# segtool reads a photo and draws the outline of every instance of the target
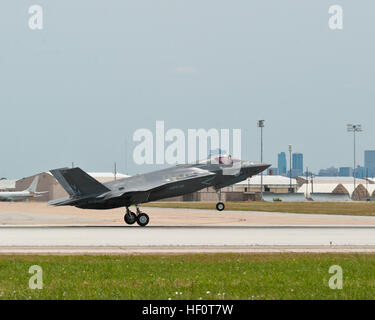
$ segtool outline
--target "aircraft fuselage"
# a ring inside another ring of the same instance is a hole
[[[261,166],[242,161],[240,167],[234,168],[234,172],[225,172],[225,165],[223,171],[223,165],[213,164],[179,165],[175,167],[156,171],[104,183],[105,186],[111,190],[105,197],[101,197],[82,199],[75,206],[88,209],[109,209],[156,201],[167,198],[179,196],[195,192],[210,187],[217,189],[232,185],[258,173],[264,170],[268,165]],[[146,185],[162,181],[168,182],[158,187],[153,188],[147,192],[140,191]],[[206,170],[212,174],[201,176],[192,174],[192,168]],[[139,186],[139,192],[133,191],[131,196],[128,194],[122,195],[125,191],[130,189],[135,190],[134,186]],[[227,170],[233,170],[232,166],[227,165]],[[115,194],[121,192],[118,197]]]

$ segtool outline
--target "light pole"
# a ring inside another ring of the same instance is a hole
[[[116,182],[117,178],[117,165],[115,161],[114,163],[114,179]]]
[[[258,120],[258,126],[261,130],[261,163],[263,163],[263,132],[264,124],[265,120]],[[261,200],[263,200],[263,172],[261,172]]]
[[[290,180],[290,184],[289,193],[292,193],[292,146],[290,143],[289,148],[289,159],[290,161],[289,160],[290,167],[289,165],[290,169],[289,172]]]
[[[368,189],[368,168],[366,168],[366,197],[367,197]],[[369,200],[371,199],[367,198],[367,201],[371,201]]]
[[[354,160],[353,177],[354,187],[353,196],[356,189],[356,132],[362,132],[362,128],[360,124],[347,124],[347,132],[353,132],[353,137],[354,155]]]
[[[306,167],[306,198],[308,198],[308,167]]]

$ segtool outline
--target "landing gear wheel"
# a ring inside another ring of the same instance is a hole
[[[131,211],[127,212],[124,216],[124,220],[127,224],[131,225],[135,223],[137,220],[137,216],[132,212]]]
[[[219,211],[223,211],[225,208],[225,206],[223,202],[218,202],[216,205],[216,209]]]
[[[142,226],[142,227],[146,226],[149,222],[149,216],[145,213],[139,213],[137,217],[137,221],[138,225]]]

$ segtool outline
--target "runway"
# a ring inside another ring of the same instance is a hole
[[[375,226],[252,226],[226,227],[214,226],[210,227],[194,226],[187,227],[183,226],[154,227],[150,226],[145,228],[113,225],[115,226],[12,226],[0,227],[0,253],[5,254],[21,253],[90,254],[162,253],[201,252],[375,252]]]
[[[105,211],[83,210],[72,207],[51,207],[41,203],[0,203],[0,254],[122,254],[212,252],[375,252],[375,217],[365,216],[336,215],[241,211],[227,211],[220,213],[214,210],[150,208],[145,208],[151,219],[150,224],[145,228],[125,225],[123,219],[123,209],[117,209]]]
[[[143,209],[150,215],[150,226],[268,226],[296,226],[319,225],[323,226],[332,225],[343,225],[351,226],[358,225],[375,226],[375,216],[338,215],[314,214],[304,214],[273,212],[241,211],[231,211],[227,210],[220,212],[214,210],[194,209],[172,208],[156,208],[148,207]],[[84,210],[73,207],[54,207],[48,206],[44,203],[18,203],[0,202],[0,225],[35,225],[58,226],[97,225],[95,226],[114,225],[124,226],[124,222],[123,218],[124,212],[123,208],[108,210]]]

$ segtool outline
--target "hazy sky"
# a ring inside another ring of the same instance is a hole
[[[354,1],[246,0],[105,0],[54,1],[40,0],[2,0],[1,5],[0,32],[1,45],[0,56],[0,177],[17,178],[68,165],[73,161],[87,171],[111,171],[116,160],[119,171],[131,173],[149,171],[156,166],[137,166],[132,160],[133,147],[132,136],[137,128],[154,129],[156,120],[164,120],[167,128],[238,128],[242,129],[242,158],[259,161],[259,130],[256,125],[258,119],[265,119],[264,140],[264,159],[277,167],[277,152],[286,151],[290,143],[295,151],[304,153],[304,165],[314,170],[324,167],[352,165],[352,137],[346,131],[346,123],[362,123],[364,130],[358,138],[358,161],[363,162],[363,149],[375,149],[375,102],[375,40],[375,2],[371,0]],[[334,32],[328,28],[328,7],[333,4],[341,4],[344,10],[344,30]],[[28,28],[28,7],[34,4],[42,5],[44,12],[44,30],[33,31]]]

